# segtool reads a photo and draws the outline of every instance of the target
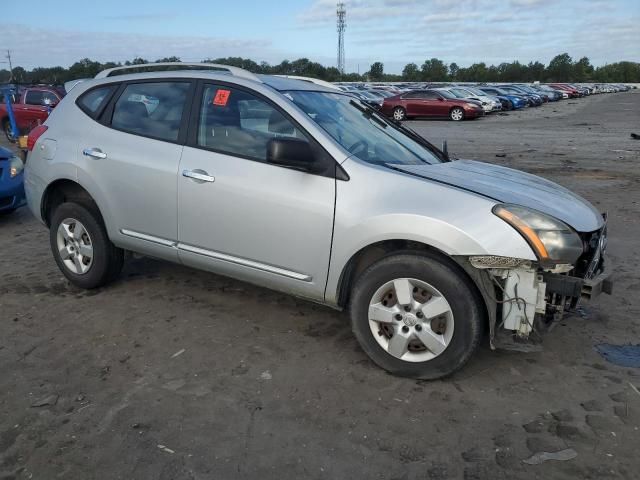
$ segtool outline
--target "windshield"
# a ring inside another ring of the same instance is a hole
[[[336,141],[354,156],[366,162],[379,165],[393,164],[404,165],[429,164],[442,163],[441,159],[432,151],[407,134],[380,114],[367,107],[352,97],[344,94],[306,91],[291,91],[284,94],[288,97]]]
[[[469,87],[465,88],[465,89],[475,95],[482,96],[484,96],[489,95],[485,92],[484,92],[481,90]]]
[[[444,97],[450,99],[454,99],[459,98],[452,93],[446,90],[437,90],[437,92],[441,94]]]
[[[458,98],[466,98],[468,94],[465,91],[461,89],[450,89],[452,90],[448,91]]]

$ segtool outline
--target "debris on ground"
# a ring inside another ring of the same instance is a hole
[[[638,139],[640,139],[640,135],[635,133],[631,133],[630,135],[632,139],[640,140]]]
[[[498,153],[494,156],[501,158],[502,158],[506,157],[506,153]]]
[[[178,351],[171,356],[172,359],[177,357],[184,353],[185,351],[185,349],[182,349]]]
[[[627,367],[640,368],[640,345],[622,345],[600,344],[595,346],[596,351],[606,360],[618,366]]]
[[[53,394],[46,397],[40,399],[31,404],[31,407],[37,408],[40,407],[48,406],[52,406],[56,405],[59,397],[57,394]]]
[[[539,452],[526,459],[523,460],[523,463],[531,465],[537,465],[549,460],[565,461],[570,460],[577,457],[577,453],[573,448],[569,448],[555,452]]]
[[[170,454],[174,454],[175,452],[175,451],[163,445],[159,444],[156,446],[161,450],[165,452]]]
[[[262,380],[270,380],[272,379],[272,375],[270,371],[268,370],[261,373],[260,378]]]

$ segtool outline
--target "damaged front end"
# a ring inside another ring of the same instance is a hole
[[[577,235],[581,243],[581,251],[577,259],[570,262],[551,261],[549,256],[535,261],[488,255],[467,257],[467,270],[471,273],[479,286],[489,310],[491,347],[527,351],[536,350],[542,334],[550,330],[563,316],[567,310],[575,309],[579,302],[592,300],[602,293],[612,294],[612,282],[605,264],[605,254],[607,242],[606,215],[603,215],[603,226],[596,231]]]

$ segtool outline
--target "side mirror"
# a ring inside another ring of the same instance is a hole
[[[444,99],[440,97],[439,96],[438,101],[444,101]]]
[[[292,138],[272,138],[267,145],[267,162],[273,164],[313,173],[317,173],[322,170],[322,166],[316,160],[308,141]]]

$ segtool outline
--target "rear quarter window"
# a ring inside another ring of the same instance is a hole
[[[99,113],[101,107],[105,105],[108,99],[116,88],[116,85],[110,85],[108,86],[95,88],[86,92],[79,97],[77,101],[78,106],[86,113],[90,116],[95,118]]]

